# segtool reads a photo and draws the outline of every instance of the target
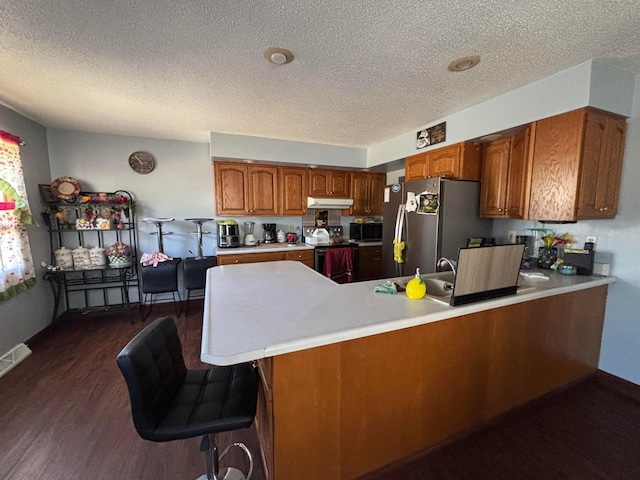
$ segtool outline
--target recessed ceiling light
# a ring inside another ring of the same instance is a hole
[[[480,57],[476,55],[467,56],[456,59],[449,64],[448,69],[454,72],[464,71],[472,68],[476,66],[480,61]]]
[[[282,65],[287,64],[293,61],[294,57],[291,51],[289,50],[276,47],[271,47],[264,52],[264,57],[271,63],[278,65]]]

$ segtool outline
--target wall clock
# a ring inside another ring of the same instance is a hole
[[[155,165],[155,161],[154,157],[150,154],[146,152],[139,151],[132,153],[129,157],[129,164],[132,169],[136,172],[142,174],[148,174],[154,169]]]

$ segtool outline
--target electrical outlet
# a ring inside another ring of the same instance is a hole
[[[596,244],[597,242],[597,236],[596,236],[588,235],[590,236],[586,236],[586,243],[591,243]]]
[[[507,239],[508,243],[512,243],[512,244],[516,243],[516,231],[512,230],[509,230],[508,232]]]

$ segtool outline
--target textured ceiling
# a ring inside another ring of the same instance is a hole
[[[450,0],[304,0],[296,1],[142,0],[1,0],[0,5],[0,102],[48,127],[152,137],[207,141],[209,131],[351,146],[369,146],[407,132],[495,96],[593,58],[607,57],[608,63],[640,72],[640,5],[638,0]],[[280,67],[266,62],[263,51],[274,46],[291,49],[296,60]],[[482,62],[471,71],[451,73],[446,67],[456,57],[479,54]]]

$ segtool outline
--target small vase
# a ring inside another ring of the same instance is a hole
[[[557,248],[538,248],[538,267],[545,269],[550,269],[552,265],[554,265],[557,259]]]

